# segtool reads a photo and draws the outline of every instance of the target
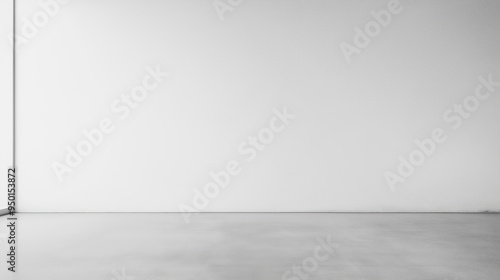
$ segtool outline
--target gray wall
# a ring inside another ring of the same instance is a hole
[[[7,38],[12,34],[13,20],[13,8],[12,1],[0,1],[0,164],[1,170],[0,180],[7,183],[7,171],[12,165],[12,147],[13,139],[12,141],[13,119],[12,114],[13,109],[12,102],[13,92],[12,87],[13,75],[13,57],[12,46],[10,42]],[[7,186],[6,183],[0,192],[0,209],[7,207]]]
[[[27,211],[453,211],[499,210],[500,194],[500,125],[500,87],[480,79],[500,81],[500,17],[500,1],[274,1],[254,0],[222,2],[228,10],[220,18],[212,1],[108,0],[71,1],[46,10],[48,21],[31,32],[27,22],[42,9],[37,0],[20,0],[17,25],[24,26],[29,39],[20,43],[18,56],[19,142],[20,210]],[[93,131],[101,126],[104,132],[96,134],[92,150],[80,160],[74,155],[67,163],[68,148],[86,152],[89,144],[81,130]],[[225,170],[230,183],[215,185],[210,173]],[[285,109],[295,116],[284,122],[276,118],[276,111]],[[148,66],[170,74],[152,79]],[[250,136],[257,136],[259,142],[252,147]]]

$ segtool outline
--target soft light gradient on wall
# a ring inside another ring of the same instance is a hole
[[[339,46],[343,42],[353,43],[356,27],[362,27],[373,18],[370,12],[386,9],[388,1],[245,0],[220,20],[211,1],[111,0],[74,0],[59,7],[60,11],[18,52],[18,166],[20,211],[179,211],[179,204],[192,204],[195,189],[201,190],[210,180],[209,171],[222,171],[229,160],[238,160],[242,170],[203,211],[471,211],[500,210],[500,109],[500,88],[457,130],[451,130],[442,117],[444,112],[474,92],[479,76],[487,77],[491,73],[500,81],[500,1],[401,1],[402,10],[349,64]],[[429,137],[435,127],[444,127],[449,139],[392,193],[384,177],[384,172],[397,170],[399,155],[407,156],[415,147],[414,140]],[[73,147],[84,138],[81,131],[96,128],[102,118],[110,118],[117,127],[60,183],[51,166],[55,161],[64,163],[67,145]],[[122,121],[109,109],[113,101],[143,81],[148,67],[157,65],[171,75]],[[275,109],[285,108],[296,116],[250,163],[238,151],[238,144],[267,127]],[[40,9],[38,0],[18,0],[17,26]]]
[[[1,181],[6,183],[0,192],[0,209],[7,208],[7,170],[12,167],[13,161],[13,155],[12,151],[13,143],[13,83],[13,54],[11,42],[9,40],[9,35],[12,34],[13,26],[13,6],[12,1],[0,1],[0,34],[5,35],[0,37],[0,125],[0,153]]]

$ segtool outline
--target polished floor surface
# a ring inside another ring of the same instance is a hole
[[[17,273],[8,272],[5,260],[0,263],[0,279],[45,280],[141,280],[171,279],[222,280],[228,279],[277,280],[333,279],[346,280],[460,280],[464,279],[491,280],[500,279],[500,214],[248,214],[200,214],[191,218],[191,223],[186,224],[180,214],[145,213],[95,214],[38,214],[18,214],[17,229]],[[1,259],[6,260],[7,216],[0,218]]]

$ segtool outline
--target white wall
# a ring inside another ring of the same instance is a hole
[[[13,28],[13,1],[0,1],[0,175],[0,179],[2,186],[0,193],[0,209],[7,208],[7,170],[12,167],[13,161],[13,154],[12,149],[13,145],[13,111],[12,99],[13,95],[12,87],[13,81],[13,54],[11,42],[8,40],[11,36]]]
[[[388,1],[283,1],[246,0],[219,18],[211,1],[74,0],[53,9],[47,25],[27,34],[33,37],[20,47],[18,58],[19,150],[20,201],[22,211],[178,211],[181,204],[192,207],[196,189],[201,190],[211,179],[208,172],[224,170],[227,161],[236,160],[242,171],[201,211],[471,211],[500,210],[500,145],[500,87],[455,130],[442,114],[474,93],[481,76],[500,81],[500,17],[500,1],[400,1],[402,9],[378,35],[348,63],[340,48],[341,42],[353,44],[356,26],[362,27],[374,18],[369,12],[387,9]],[[414,140],[429,137],[435,128],[442,128],[447,138],[426,161],[392,191],[384,177],[385,171],[397,172],[399,154],[407,157],[416,147]],[[81,130],[95,128],[107,117],[115,129],[88,156],[59,182],[52,166],[55,161],[65,165],[66,146],[74,147],[84,139]],[[111,104],[142,82],[148,74],[146,67],[156,65],[171,74],[124,119],[110,109]],[[296,116],[252,161],[237,151],[239,144],[269,125],[274,109],[285,108]],[[30,18],[42,9],[36,0],[19,0],[18,25],[23,27],[22,17]]]

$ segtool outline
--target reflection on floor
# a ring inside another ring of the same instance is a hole
[[[382,280],[425,280],[500,279],[500,215],[494,214],[269,214],[201,214],[193,216],[191,224],[186,224],[179,214],[148,213],[94,214],[27,214],[18,214],[18,248],[17,273],[8,272],[5,260],[0,263],[0,279],[33,280],[105,280],[208,279],[297,280],[301,279]],[[6,215],[0,218],[1,253],[6,260]]]

